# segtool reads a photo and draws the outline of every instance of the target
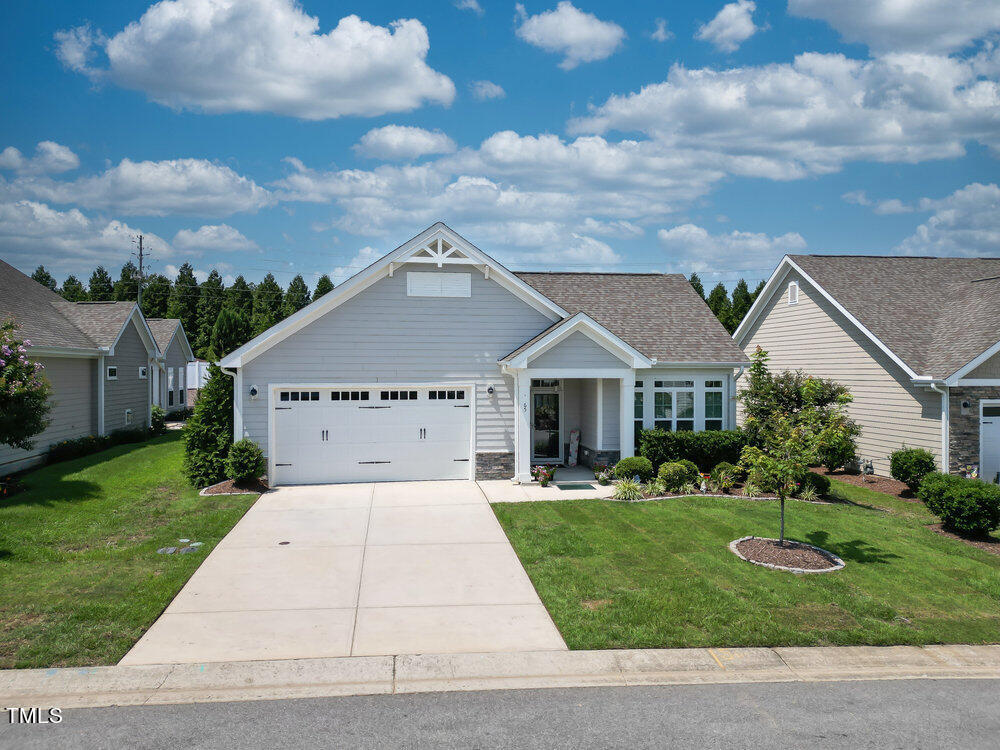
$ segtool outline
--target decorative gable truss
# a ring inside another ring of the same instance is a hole
[[[431,238],[426,244],[416,246],[398,259],[391,261],[388,266],[388,276],[393,276],[395,269],[402,264],[423,264],[435,266],[441,268],[446,265],[453,265],[474,267],[480,270],[488,280],[490,276],[490,264],[484,259],[477,259],[449,242],[443,237],[439,235]]]

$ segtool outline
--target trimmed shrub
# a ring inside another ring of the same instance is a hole
[[[121,444],[142,442],[149,438],[150,434],[145,428],[124,428],[103,436],[92,435],[65,441],[50,445],[46,453],[46,463],[50,464],[75,459],[96,453]]]
[[[727,472],[732,479],[737,479],[741,473],[739,467],[731,463],[724,461],[717,463],[711,470],[710,477],[713,481],[718,481],[720,473]]]
[[[1000,487],[979,481],[932,471],[924,477],[917,495],[930,511],[940,518],[945,529],[969,536],[984,536],[1000,527]]]
[[[166,431],[166,413],[164,409],[158,405],[154,405],[151,410],[151,416],[150,431],[152,435],[163,435]]]
[[[935,471],[936,467],[933,455],[925,449],[911,448],[904,448],[893,452],[890,456],[890,471],[892,477],[908,485],[911,491],[916,492],[925,476]]]
[[[238,485],[244,485],[254,482],[266,472],[266,466],[264,456],[258,445],[249,438],[244,438],[231,445],[226,461],[226,472],[228,477]]]
[[[622,458],[615,466],[614,471],[616,477],[621,480],[629,479],[630,480],[637,476],[640,482],[647,482],[654,476],[654,470],[652,464],[649,459],[641,456]]]
[[[661,465],[658,474],[658,478],[666,490],[672,492],[676,492],[680,491],[682,487],[692,482],[690,467],[678,462],[669,462]]]
[[[816,495],[821,496],[828,494],[831,486],[831,481],[826,476],[809,471],[803,477],[799,484],[799,491],[795,494],[800,495],[808,488],[813,489]]]
[[[830,471],[834,471],[843,467],[853,467],[858,461],[856,436],[860,434],[860,429],[852,422],[845,422],[844,424],[832,425],[821,431],[818,437],[816,453],[819,463]]]
[[[640,431],[640,454],[649,459],[657,470],[663,463],[689,460],[706,472],[720,462],[738,463],[743,448],[747,443],[746,435],[739,430],[693,432],[689,431],[670,432],[656,429]]]
[[[675,462],[683,466],[688,469],[689,481],[693,483],[699,483],[701,478],[699,467],[694,462],[687,459],[682,459]]]
[[[194,412],[183,429],[185,448],[183,468],[186,476],[196,487],[204,487],[226,479],[226,461],[233,438],[233,379],[225,374],[214,363],[209,366],[209,375],[194,408]]]

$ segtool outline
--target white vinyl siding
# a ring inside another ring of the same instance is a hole
[[[582,332],[576,331],[555,345],[530,360],[528,364],[530,368],[567,368],[578,367],[582,368],[627,369],[631,367]]]
[[[86,358],[37,358],[44,366],[43,374],[53,389],[50,397],[51,409],[48,415],[49,424],[43,432],[35,438],[33,448],[26,451],[0,444],[0,476],[28,467],[40,461],[49,445],[55,443],[97,433],[97,417],[96,394],[98,370],[97,360]]]
[[[266,395],[268,383],[331,383],[378,384],[435,382],[475,383],[476,402],[476,448],[481,451],[513,451],[513,381],[501,374],[497,360],[550,326],[553,321],[477,271],[470,275],[471,298],[408,297],[406,279],[413,266],[402,266],[390,277],[385,277],[245,365],[241,377],[243,386],[242,415],[245,434],[267,450],[267,395],[251,401],[247,391],[254,384]],[[496,389],[493,395],[486,394],[490,384]],[[467,273],[450,271],[445,267],[440,273]]]
[[[889,474],[888,455],[902,446],[927,448],[940,460],[941,446],[941,396],[931,390],[913,386],[908,375],[871,341],[861,333],[815,289],[796,274],[791,274],[778,289],[785,289],[789,281],[799,282],[799,304],[789,307],[784,296],[776,294],[767,304],[756,324],[743,337],[743,350],[751,356],[758,345],[768,352],[771,372],[800,369],[809,374],[833,379],[849,388],[855,398],[848,411],[862,429],[859,445],[860,458],[874,462],[876,472],[885,476]],[[739,382],[741,388],[746,382],[745,374]]]

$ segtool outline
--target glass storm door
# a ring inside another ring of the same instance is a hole
[[[561,459],[562,450],[559,426],[560,418],[559,400],[560,396],[558,392],[533,392],[532,397],[532,461],[557,461]]]

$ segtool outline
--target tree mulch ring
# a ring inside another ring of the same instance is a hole
[[[731,551],[745,561],[774,569],[800,573],[823,573],[832,572],[842,569],[845,565],[844,561],[830,552],[806,543],[786,540],[783,547],[779,539],[759,538],[751,536],[735,540],[728,545]]]
[[[960,535],[948,530],[944,529],[942,523],[936,523],[928,526],[933,531],[947,537],[957,540],[974,547],[978,548],[996,555],[1000,555],[1000,538],[995,535],[974,538]]]
[[[266,477],[261,477],[251,483],[237,484],[232,479],[227,479],[223,481],[205,488],[198,493],[203,496],[217,495],[263,494],[269,490]]]
[[[920,502],[906,484],[893,478],[876,475],[867,475],[840,470],[831,472],[824,467],[817,467],[812,469],[813,472],[847,483],[893,496],[908,502]]]

